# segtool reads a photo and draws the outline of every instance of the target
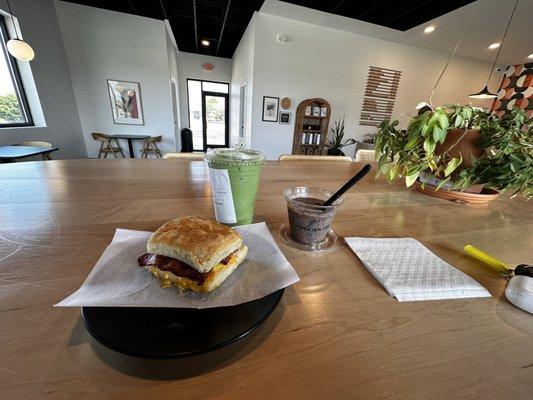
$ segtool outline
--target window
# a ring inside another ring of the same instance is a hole
[[[193,134],[193,149],[204,151],[208,148],[221,147],[228,147],[229,143],[229,84],[225,83],[187,79],[188,96],[189,118],[189,127]]]
[[[23,88],[16,61],[7,51],[6,44],[9,38],[4,17],[0,17],[0,111],[0,128],[6,127],[33,126],[33,121],[29,109],[27,100]]]

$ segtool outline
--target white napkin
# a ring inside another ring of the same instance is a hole
[[[374,277],[387,291],[391,297],[396,297],[399,302],[408,301],[485,297],[490,297],[490,293],[472,278],[442,260],[413,238],[387,238],[383,239],[373,238],[348,237],[344,239],[348,245],[356,254],[368,270]]]
[[[210,293],[203,294],[186,291],[181,291],[174,287],[164,289],[159,286],[159,281],[143,268],[138,266],[137,258],[146,252],[146,244],[151,232],[117,229],[111,244],[106,248],[99,260],[82,285],[77,291],[56,305],[64,307],[93,306],[205,308],[235,305],[261,298],[299,281],[298,275],[279,249],[272,237],[265,223],[260,223],[234,228],[242,235],[244,243],[248,246],[248,254],[245,260],[227,279],[222,285]]]

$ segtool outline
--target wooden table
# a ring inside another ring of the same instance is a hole
[[[297,185],[311,185],[334,189],[351,176],[361,165],[281,162],[269,162],[264,169],[256,207],[256,221],[266,221],[279,246],[300,275],[301,281],[287,289],[279,307],[256,333],[216,352],[178,361],[148,361],[120,355],[96,343],[85,330],[78,309],[52,308],[53,304],[78,289],[118,227],[151,231],[170,218],[191,214],[213,216],[207,170],[203,162],[176,160],[98,160],[26,162],[0,167],[0,398],[5,399],[280,399],[531,399],[533,388],[533,317],[508,303],[503,296],[505,280],[486,270],[460,251],[465,243],[473,244],[512,264],[533,261],[533,203],[503,197],[490,204],[478,206],[461,205],[413,192],[399,184],[392,186],[368,176],[345,197],[345,203],[337,215],[333,226],[339,236],[414,237],[451,264],[473,277],[491,291],[492,298],[401,303],[389,297],[341,241],[330,254],[310,255],[283,245],[277,230],[287,217],[281,189]]]
[[[115,134],[113,135],[109,135],[107,136],[111,139],[123,139],[127,140],[130,158],[135,158],[134,155],[132,140],[144,140],[149,138],[151,136],[147,135],[143,135],[125,134]]]
[[[55,151],[60,149],[56,147],[47,148],[43,147],[29,146],[22,146],[4,145],[0,147],[0,163],[4,163],[13,162],[17,159],[24,158],[37,155],[48,154]]]

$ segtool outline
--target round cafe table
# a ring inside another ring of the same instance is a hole
[[[278,308],[255,333],[220,350],[183,360],[145,360],[122,355],[106,348],[91,338],[81,321],[79,309],[56,308],[52,305],[78,289],[118,227],[151,231],[173,217],[193,214],[213,217],[207,169],[203,161],[106,159],[35,162],[0,165],[0,392],[3,399],[61,398],[92,399],[204,399],[211,398],[256,399],[298,398],[373,399],[530,399],[533,391],[533,317],[508,303],[503,295],[506,281],[484,268],[460,250],[468,242],[514,265],[532,261],[533,247],[532,235],[533,203],[517,198],[510,200],[503,195],[489,204],[477,206],[458,204],[414,192],[399,183],[392,186],[370,174],[347,194],[332,226],[341,240],[326,254],[308,254],[282,244],[278,228],[287,219],[282,188],[306,185],[336,189],[362,165],[348,163],[268,162],[263,170],[256,208],[256,221],[266,221],[276,241],[302,280],[286,290]],[[492,298],[401,303],[389,297],[342,241],[343,236],[412,237],[489,289]]]

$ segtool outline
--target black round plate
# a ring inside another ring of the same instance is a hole
[[[162,359],[186,357],[211,351],[227,345],[247,335],[264,322],[277,306],[283,294],[284,288],[263,298],[235,306],[204,309],[176,308],[98,307],[82,307],[81,312],[86,328],[93,337],[105,346],[127,355],[145,358],[158,358]]]

